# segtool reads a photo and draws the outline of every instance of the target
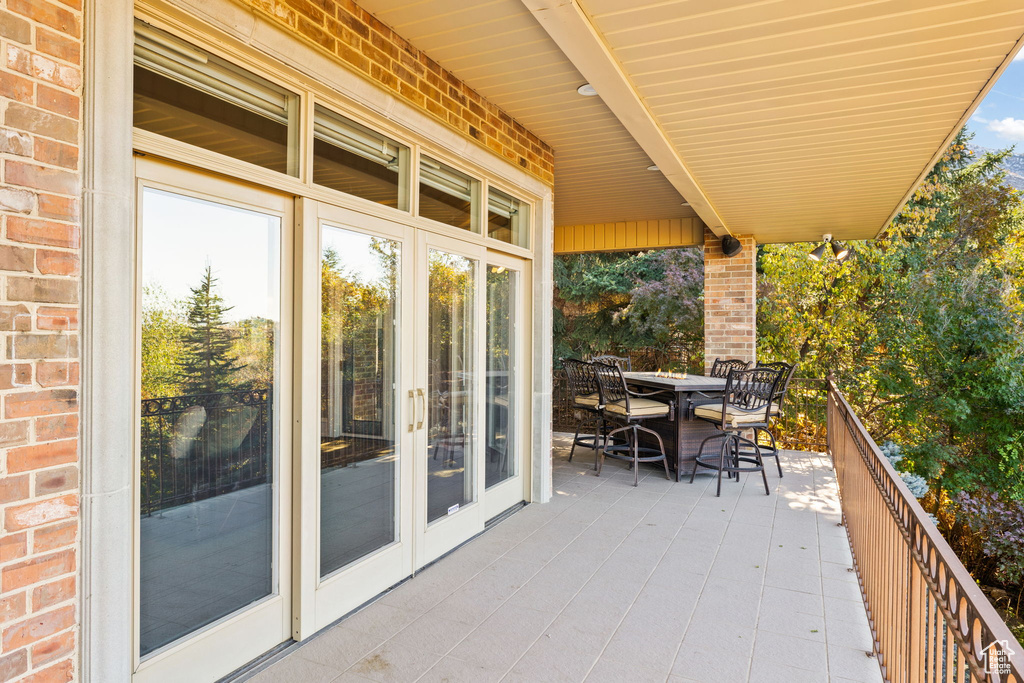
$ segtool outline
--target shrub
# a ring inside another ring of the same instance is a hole
[[[983,491],[972,494],[962,491],[957,496],[956,501],[958,509],[957,519],[974,533],[980,542],[983,551],[995,564],[995,578],[1005,585],[1019,584],[1024,578],[1024,501],[1000,499],[995,493]]]

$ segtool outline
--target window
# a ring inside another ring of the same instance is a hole
[[[480,182],[471,177],[424,155],[420,162],[420,175],[419,186],[420,190],[419,211],[420,216],[466,230],[479,232],[476,217]]]
[[[297,128],[298,96],[266,80],[142,22],[136,22],[134,80],[134,125],[139,128],[279,172],[298,175]]]
[[[490,188],[488,193],[487,236],[516,246],[529,247],[529,205],[497,189]]]
[[[409,165],[409,148],[367,128],[317,105],[314,114],[313,181],[317,184],[401,210],[408,210],[408,193],[405,179]]]

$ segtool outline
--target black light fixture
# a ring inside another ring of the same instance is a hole
[[[823,243],[817,247],[808,255],[811,260],[816,261],[822,261],[825,257],[827,251],[830,245],[833,254],[837,261],[842,262],[850,255],[850,249],[837,241],[833,241],[830,233],[822,235]]]
[[[837,241],[832,241],[831,243],[834,256],[840,262],[844,260],[849,256],[850,250],[839,242]]]
[[[727,235],[722,238],[721,242],[722,250],[726,257],[734,257],[742,251],[742,245],[738,239],[731,235]]]

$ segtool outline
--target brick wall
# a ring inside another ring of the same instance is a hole
[[[756,243],[752,236],[737,236],[742,246],[742,252],[728,259],[721,250],[721,240],[710,231],[706,229],[704,246],[705,274],[704,296],[705,318],[705,366],[708,371],[716,357],[755,360],[756,322]]]
[[[274,22],[284,26],[397,96],[521,167],[548,184],[553,184],[553,153],[550,147],[503,111],[486,100],[451,73],[350,0],[238,0]]]
[[[78,352],[80,147],[82,28],[81,3],[77,0],[0,0],[0,106],[4,120],[0,132],[0,334],[4,356],[0,363],[0,486],[0,642],[0,680],[65,681],[75,677],[77,628],[76,575],[78,528]]]

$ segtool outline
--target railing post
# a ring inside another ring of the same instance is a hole
[[[910,538],[911,542],[907,550],[907,565],[909,592],[907,603],[907,643],[906,680],[917,681],[924,679],[924,654],[925,632],[924,615],[925,588],[923,578],[913,557],[915,538]]]

